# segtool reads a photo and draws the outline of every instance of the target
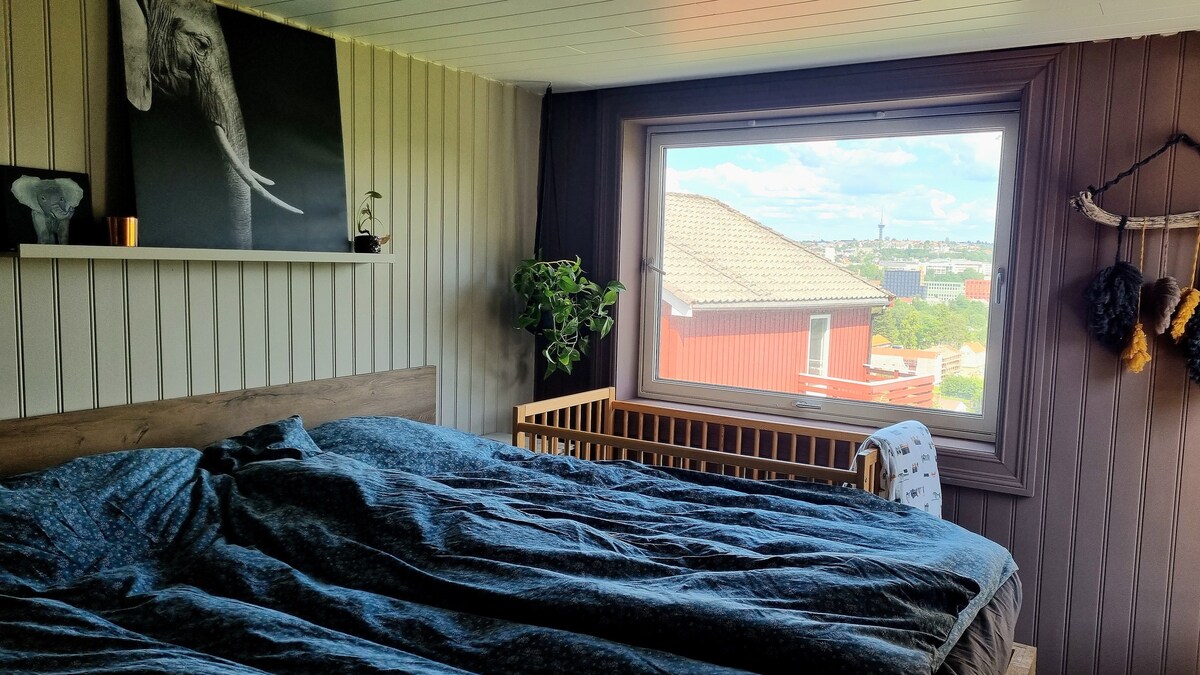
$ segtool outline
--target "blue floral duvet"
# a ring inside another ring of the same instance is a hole
[[[855,490],[782,482],[759,482],[621,463],[593,463],[531,453],[439,427],[393,418],[356,418],[329,423],[306,433],[294,417],[207,448],[128,451],[79,459],[56,468],[0,481],[0,672],[330,673],[334,672],[707,673],[729,672],[928,673],[935,670],[977,611],[1016,569],[1005,549],[946,522]]]

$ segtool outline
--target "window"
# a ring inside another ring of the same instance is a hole
[[[809,326],[808,353],[808,365],[807,374],[827,377],[828,372],[830,315],[816,315],[810,317]]]
[[[780,120],[648,127],[647,207],[639,393],[646,397],[773,412],[868,425],[917,417],[940,434],[987,441],[995,440],[1004,357],[1005,289],[1011,235],[1018,113],[1014,104],[985,105]]]

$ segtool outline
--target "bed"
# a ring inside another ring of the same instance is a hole
[[[428,370],[419,379],[346,380],[321,387],[202,397],[161,417],[165,404],[24,420],[0,424],[0,470],[84,457],[0,480],[0,672],[682,672],[1003,672],[1008,656],[996,635],[1009,634],[1019,595],[1012,558],[1000,547],[947,523],[852,488],[785,480],[763,480],[625,460],[595,462],[550,452],[534,452],[383,412],[428,418],[432,394]],[[259,427],[216,443],[164,443],[164,437],[197,438],[238,422]],[[962,660],[963,645],[976,640],[993,662]],[[308,431],[299,418],[279,419],[280,407],[312,414]],[[94,454],[112,444],[146,449]],[[339,419],[348,407],[371,416]],[[14,441],[35,448],[16,454]]]

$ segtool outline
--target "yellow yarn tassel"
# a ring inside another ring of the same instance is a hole
[[[1151,360],[1151,356],[1148,350],[1147,336],[1142,326],[1139,322],[1135,327],[1131,342],[1122,353],[1121,357],[1130,371],[1134,373],[1140,373]]]
[[[1183,291],[1181,300],[1179,304],[1174,318],[1171,323],[1170,334],[1173,339],[1178,342],[1183,338],[1188,322],[1196,311],[1198,305],[1200,305],[1200,290],[1193,288],[1188,288]]]

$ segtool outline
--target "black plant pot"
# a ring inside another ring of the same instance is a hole
[[[376,254],[381,253],[382,249],[380,238],[371,234],[360,234],[354,237],[354,252],[359,253],[372,253]]]
[[[553,316],[549,310],[543,310],[540,317],[539,323],[533,326],[528,326],[524,329],[535,335],[543,334],[548,330],[554,327]]]

